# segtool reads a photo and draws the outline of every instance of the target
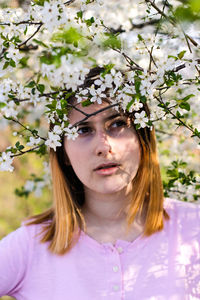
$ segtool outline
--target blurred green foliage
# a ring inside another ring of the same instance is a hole
[[[0,180],[1,184],[0,191],[0,208],[1,206],[0,215],[0,238],[1,238],[18,227],[19,227],[22,221],[29,216],[40,213],[46,209],[51,205],[51,192],[46,188],[43,192],[42,196],[38,198],[33,194],[31,193],[28,198],[26,197],[17,197],[14,192],[17,188],[24,185],[27,179],[30,178],[30,174],[41,174],[43,171],[43,159],[38,157],[35,153],[17,158],[14,164],[15,166],[15,172],[11,173],[7,172],[0,172]],[[8,137],[9,140],[13,140],[13,137]],[[9,133],[6,134],[9,135]]]
[[[185,21],[192,22],[196,20],[200,20],[200,1],[198,0],[179,0],[180,3],[181,1],[181,5],[180,5],[176,8],[175,13],[176,18],[180,20],[181,21]]]

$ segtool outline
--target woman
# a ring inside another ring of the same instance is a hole
[[[93,299],[154,300],[183,300],[200,299],[200,231],[199,227],[200,211],[198,206],[169,199],[164,200],[160,173],[156,150],[155,133],[147,127],[136,130],[134,126],[134,115],[130,113],[123,113],[112,108],[108,98],[100,104],[93,104],[84,107],[80,104],[69,112],[69,120],[72,125],[78,125],[79,136],[73,141],[63,137],[62,147],[50,152],[54,198],[53,208],[38,216],[5,238],[0,244],[0,295],[10,295],[19,300],[53,299],[86,300]],[[91,116],[84,122],[82,113]]]

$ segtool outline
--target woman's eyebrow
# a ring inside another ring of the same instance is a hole
[[[104,118],[103,121],[108,121],[120,116],[123,116],[119,113],[118,113],[111,115]],[[84,126],[88,125],[92,125],[90,124],[94,122],[90,121],[85,121],[81,122],[82,121],[78,122],[77,123],[78,126],[83,126],[84,124]]]

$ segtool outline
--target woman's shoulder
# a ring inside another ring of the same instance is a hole
[[[165,208],[167,212],[173,211],[180,214],[195,213],[200,214],[200,203],[191,202],[187,202],[170,198],[165,198],[164,201],[164,208]]]
[[[13,245],[16,245],[21,248],[25,251],[29,248],[31,247],[41,239],[42,225],[40,224],[35,224],[27,225],[27,223],[25,222],[23,222],[20,227],[8,234],[7,236],[3,237],[0,244],[2,248],[3,247],[6,246],[10,248],[12,244]]]
[[[182,232],[183,235],[188,236],[194,237],[195,236],[200,239],[200,204],[198,203],[184,202],[182,201],[169,198],[166,198],[164,202],[164,207],[168,214],[170,218],[169,221],[170,226],[172,227],[174,231],[178,229],[178,232]]]

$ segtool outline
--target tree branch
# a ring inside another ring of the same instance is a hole
[[[82,114],[86,116],[86,117],[79,121],[74,124],[71,128],[77,127],[76,126],[90,118],[92,116],[98,115],[97,114],[107,110],[116,106],[119,106],[119,104],[117,103],[114,104],[112,104],[96,111],[90,114],[87,114],[80,110],[79,110]],[[75,109],[77,109],[77,107],[72,107]]]
[[[26,130],[30,132],[31,132],[32,135],[41,139],[45,141],[46,141],[46,138],[44,138],[40,136],[32,130],[29,128],[28,128],[19,121],[15,119],[11,119],[4,116],[5,119],[13,121],[13,122],[18,124]]]
[[[155,100],[156,98],[158,102],[163,105],[166,111],[174,117],[174,119],[178,120],[181,125],[185,127],[190,131],[196,136],[198,137],[195,133],[195,131],[189,126],[185,123],[177,116],[173,113],[167,105],[166,106],[164,102],[161,97],[160,95],[160,98],[156,96],[155,95]]]
[[[65,2],[64,1],[64,5],[69,5],[75,2],[77,0],[69,0]]]
[[[39,148],[45,144],[43,143],[41,144],[36,146],[28,150],[24,151],[20,151],[20,153],[11,155],[11,157],[15,157],[23,155],[26,153],[31,152]]]
[[[38,33],[41,27],[42,27],[43,23],[40,23],[40,24],[35,32],[25,41],[19,45],[18,44],[19,50],[23,45],[27,45],[25,44],[34,37],[37,33],[37,31]]]
[[[152,20],[145,22],[137,24],[136,24],[132,22],[131,23],[132,26],[131,29],[141,29],[147,26],[158,24],[160,21],[159,19],[152,19]]]

